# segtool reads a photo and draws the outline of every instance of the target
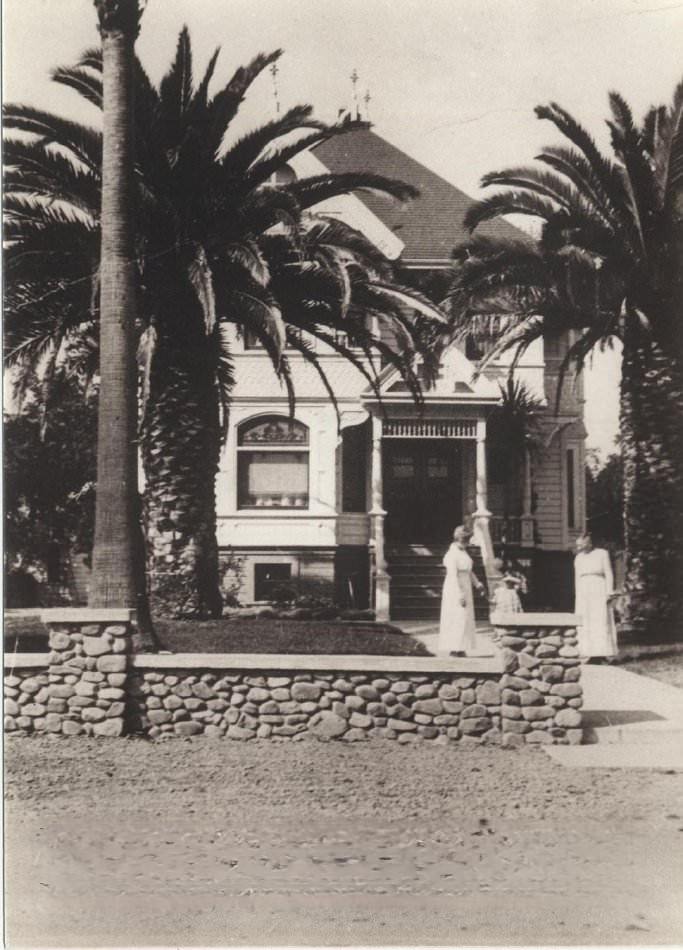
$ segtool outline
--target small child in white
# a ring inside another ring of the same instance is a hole
[[[518,578],[510,573],[506,573],[503,577],[501,583],[495,588],[494,595],[493,611],[496,613],[518,613],[523,612],[521,603],[517,589],[519,585]]]

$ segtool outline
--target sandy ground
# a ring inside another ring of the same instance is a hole
[[[504,750],[470,747],[401,746],[381,739],[362,744],[172,740],[157,745],[139,740],[71,741],[40,737],[6,743],[7,926],[9,946],[282,945],[669,944],[683,941],[683,775],[643,770],[566,769],[547,758],[541,749]]]

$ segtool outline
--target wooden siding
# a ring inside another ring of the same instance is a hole
[[[533,499],[535,503],[535,512],[537,531],[540,545],[544,548],[561,549],[564,545],[564,507],[562,466],[564,462],[561,439],[556,435],[549,445],[536,455],[533,462]]]

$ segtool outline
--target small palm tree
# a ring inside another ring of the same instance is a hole
[[[681,613],[683,564],[680,540],[683,528],[683,333],[683,83],[679,84],[670,106],[652,108],[638,127],[627,104],[617,93],[610,94],[611,116],[609,122],[614,158],[605,157],[574,117],[554,103],[536,110],[538,117],[550,120],[572,145],[545,149],[536,157],[542,167],[515,168],[486,175],[482,184],[503,189],[472,205],[465,219],[470,229],[500,214],[521,213],[541,219],[541,241],[493,242],[477,238],[458,251],[458,268],[448,301],[457,333],[478,329],[494,341],[486,359],[511,348],[519,355],[537,337],[569,330],[575,335],[561,369],[580,371],[593,349],[620,343],[622,350],[620,425],[624,467],[627,579],[633,620],[674,623]]]
[[[251,83],[280,53],[257,57],[211,98],[208,92],[218,52],[197,85],[193,81],[190,36],[182,30],[173,66],[155,90],[138,62],[136,69],[138,264],[140,275],[140,357],[144,367],[142,438],[149,561],[152,576],[170,572],[175,591],[157,592],[156,609],[186,614],[215,614],[220,611],[214,487],[233,379],[225,326],[232,322],[260,339],[293,398],[291,370],[283,348],[286,342],[325,375],[310,339],[316,337],[339,351],[375,382],[374,352],[398,366],[418,398],[421,391],[410,360],[416,346],[427,340],[425,326],[441,316],[418,292],[401,287],[363,236],[340,223],[311,216],[308,209],[329,197],[358,189],[374,189],[404,200],[416,194],[409,186],[368,173],[317,176],[283,185],[273,185],[273,174],[301,150],[332,135],[353,132],[353,123],[326,126],[311,117],[310,107],[297,107],[228,146],[229,127]],[[5,125],[33,137],[7,141],[8,318],[6,339],[10,362],[20,366],[58,358],[63,341],[89,334],[98,320],[95,247],[98,233],[100,139],[95,131],[23,106],[5,108]],[[53,79],[77,90],[97,106],[101,103],[101,60],[98,51],[89,51],[75,68],[56,70]],[[389,326],[390,334],[369,328],[368,315]],[[339,340],[336,330],[346,331],[351,346]],[[360,361],[354,347],[359,346],[367,358]]]
[[[493,410],[487,422],[487,441],[492,471],[496,472],[504,487],[503,505],[505,521],[511,514],[516,500],[513,493],[518,476],[531,461],[532,456],[540,446],[541,436],[540,416],[546,407],[529,389],[525,383],[510,374],[504,385],[499,383],[501,402]]]

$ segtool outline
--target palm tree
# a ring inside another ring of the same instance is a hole
[[[133,74],[134,48],[141,12],[138,0],[95,0],[102,40],[103,118],[101,189],[100,326],[101,380],[98,414],[97,489],[92,573],[88,603],[93,607],[135,607],[137,603],[137,581],[135,567],[137,472],[136,447],[135,301],[133,157]]]
[[[282,348],[286,342],[325,375],[309,339],[316,335],[356,364],[372,381],[377,377],[372,359],[358,360],[356,345],[370,358],[375,351],[397,366],[420,397],[410,356],[439,314],[418,292],[400,287],[363,236],[341,224],[313,217],[307,211],[319,201],[350,190],[375,189],[403,200],[415,195],[411,187],[370,174],[323,175],[286,184],[274,185],[273,177],[297,152],[327,137],[352,131],[353,123],[326,126],[311,118],[310,107],[297,107],[226,147],[226,133],[250,84],[280,53],[257,57],[212,98],[208,93],[218,50],[195,88],[189,35],[182,30],[173,65],[156,90],[136,64],[137,179],[139,239],[136,251],[141,277],[140,357],[144,365],[142,451],[145,473],[145,510],[155,607],[178,614],[216,614],[219,610],[214,484],[232,384],[232,367],[224,329],[232,322],[259,338],[293,397],[290,367]],[[98,231],[99,137],[90,129],[19,105],[5,108],[5,126],[33,135],[32,141],[10,139],[7,144],[8,293],[7,338],[11,362],[25,365],[58,359],[62,341],[89,331],[99,316],[92,302],[93,244]],[[54,79],[73,88],[97,105],[101,103],[101,59],[91,50],[75,68],[56,70]],[[394,343],[366,323],[368,314],[390,325]],[[344,345],[334,331],[344,330],[354,346]],[[32,255],[40,255],[40,271],[28,266]]]
[[[473,204],[465,218],[469,229],[501,214],[522,213],[541,220],[541,241],[492,242],[477,237],[457,252],[459,264],[448,300],[456,332],[484,331],[493,342],[486,359],[512,347],[518,355],[537,337],[569,330],[574,338],[562,366],[562,377],[571,366],[579,373],[592,350],[619,342],[622,349],[620,421],[624,468],[626,561],[631,620],[645,624],[674,624],[681,614],[683,566],[680,541],[683,525],[683,337],[680,324],[683,306],[683,82],[676,90],[671,105],[652,108],[638,127],[626,102],[616,93],[610,94],[611,117],[608,122],[614,158],[603,156],[586,130],[556,103],[535,109],[539,118],[550,120],[573,146],[545,148],[536,158],[545,167],[521,167],[485,175],[482,184],[503,189]]]
[[[487,442],[490,472],[496,473],[497,481],[503,485],[503,516],[505,525],[519,500],[519,477],[525,475],[525,467],[531,464],[531,458],[540,446],[541,433],[540,418],[546,407],[530,390],[525,383],[515,378],[512,372],[503,384],[499,384],[501,402],[493,410],[487,421]]]

